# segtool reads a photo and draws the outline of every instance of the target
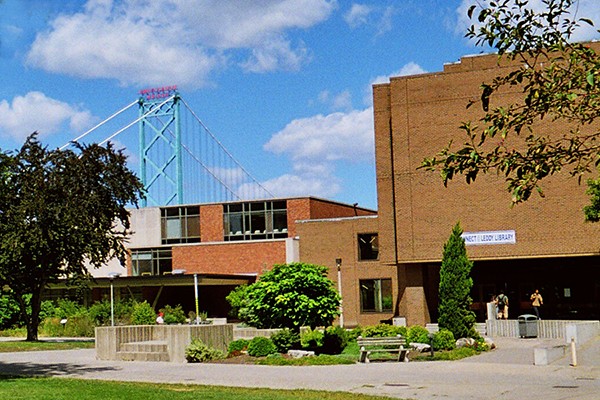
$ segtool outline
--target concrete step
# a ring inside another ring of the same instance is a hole
[[[167,352],[135,352],[121,351],[117,352],[117,356],[120,360],[125,361],[147,361],[166,362],[170,362],[169,356]]]
[[[121,361],[170,361],[167,343],[164,341],[144,341],[142,342],[130,342],[121,344],[120,351],[117,352],[117,356]]]
[[[136,342],[122,343],[119,351],[128,352],[146,352],[150,353],[157,352],[168,352],[167,343],[166,341],[145,341],[141,342]]]

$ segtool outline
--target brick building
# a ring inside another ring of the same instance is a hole
[[[497,65],[497,55],[465,56],[458,63],[445,65],[442,72],[391,78],[389,84],[378,84],[373,87],[378,201],[378,217],[301,221],[297,225],[301,243],[300,256],[301,260],[330,266],[330,277],[337,281],[335,259],[342,258],[341,275],[345,325],[369,324],[404,316],[408,324],[423,324],[437,320],[439,273],[443,248],[455,224],[459,221],[464,231],[468,254],[474,265],[473,307],[480,322],[485,319],[485,303],[502,289],[510,299],[510,318],[531,312],[529,296],[536,287],[544,297],[542,318],[583,319],[600,317],[600,224],[585,223],[582,209],[589,201],[583,186],[565,172],[544,180],[545,199],[534,194],[526,203],[511,208],[504,178],[495,175],[479,176],[474,184],[467,185],[462,177],[457,177],[445,188],[438,174],[418,169],[423,159],[435,155],[452,140],[460,145],[466,139],[459,127],[463,121],[476,121],[483,115],[480,106],[466,108],[467,102],[481,98],[480,85],[505,72],[509,65]],[[378,256],[365,260],[360,253],[365,241],[377,237]],[[555,123],[547,123],[542,127],[547,135],[559,135],[568,127]],[[517,92],[505,91],[491,100],[497,105],[516,99]],[[512,138],[516,147],[520,138]]]
[[[545,298],[544,313],[546,318],[598,318],[600,309],[600,224],[585,223],[582,209],[589,201],[582,186],[565,171],[543,182],[546,198],[534,194],[528,202],[511,208],[504,178],[493,174],[478,177],[474,183],[467,185],[462,177],[456,178],[445,188],[438,174],[417,169],[424,158],[433,156],[452,140],[459,144],[465,141],[464,133],[457,128],[466,120],[477,121],[482,115],[481,107],[465,108],[468,101],[479,99],[481,84],[505,72],[510,66],[497,66],[497,55],[462,57],[459,63],[444,66],[443,72],[392,78],[389,84],[374,85],[374,101],[380,249],[380,262],[384,265],[397,266],[400,296],[397,313],[413,323],[424,323],[436,318],[439,271],[443,245],[457,221],[468,234],[468,255],[475,263],[473,271],[475,308],[482,320],[485,302],[503,288],[511,300],[510,314],[514,317],[523,312],[529,312],[529,294],[538,287]],[[561,135],[567,126],[545,121],[543,132],[551,136]],[[505,91],[493,98],[494,104],[505,104],[515,98],[516,92]],[[486,232],[491,240],[482,242]],[[515,147],[520,139],[512,138]]]
[[[207,312],[210,317],[225,317],[230,307],[224,298],[238,285],[254,282],[260,274],[274,265],[299,261],[299,241],[296,221],[348,217],[375,216],[376,212],[365,208],[312,197],[302,197],[220,203],[141,208],[131,210],[131,228],[133,233],[127,245],[131,256],[126,270],[116,261],[90,273],[98,278],[93,293],[93,301],[107,297],[110,282],[107,278],[111,272],[121,274],[113,283],[118,296],[148,300],[157,309],[166,304],[173,305],[181,304],[186,312],[194,309],[194,273],[199,284],[199,296],[200,310]],[[55,296],[65,295],[57,290]]]

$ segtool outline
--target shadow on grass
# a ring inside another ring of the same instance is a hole
[[[5,380],[16,379],[35,376],[43,377],[56,376],[70,376],[75,377],[84,375],[90,373],[112,371],[119,369],[111,366],[105,367],[92,366],[74,363],[47,363],[23,362],[14,362],[0,361],[0,380]]]

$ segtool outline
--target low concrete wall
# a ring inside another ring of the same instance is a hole
[[[568,346],[560,345],[559,346],[543,347],[534,348],[534,365],[538,366],[543,365],[548,365],[557,360],[565,356],[567,347]]]
[[[246,327],[242,328],[236,327],[233,333],[235,340],[240,339],[246,339],[250,340],[255,337],[261,336],[262,337],[269,337],[273,334],[281,330],[282,329],[259,329],[250,327]]]
[[[580,321],[578,322],[570,323],[566,325],[565,330],[565,339],[566,343],[570,343],[572,338],[578,346],[594,338],[600,334],[600,321]]]
[[[118,360],[118,353],[123,343],[154,341],[162,341],[166,343],[170,362],[185,362],[185,348],[197,337],[209,346],[226,352],[229,344],[233,339],[233,325],[229,324],[222,325],[156,325],[134,326],[96,327],[96,355],[99,360]]]
[[[568,337],[570,342],[570,336],[567,336],[566,330],[568,325],[573,325],[582,326],[581,330],[591,333],[582,334],[589,338],[593,337],[594,326],[598,325],[599,321],[585,321],[563,320],[537,320],[537,337],[551,339],[563,339]],[[487,335],[491,337],[520,337],[519,332],[519,321],[515,319],[507,320],[487,320],[486,325]],[[582,327],[587,326],[587,328]]]

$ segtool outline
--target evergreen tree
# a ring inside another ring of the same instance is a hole
[[[440,273],[439,296],[439,316],[438,323],[440,329],[445,328],[451,331],[455,338],[470,337],[475,335],[474,327],[475,313],[469,309],[472,302],[470,294],[473,283],[470,274],[473,264],[467,257],[464,239],[460,236],[463,232],[458,222],[454,227],[450,237],[444,246],[442,262]]]

